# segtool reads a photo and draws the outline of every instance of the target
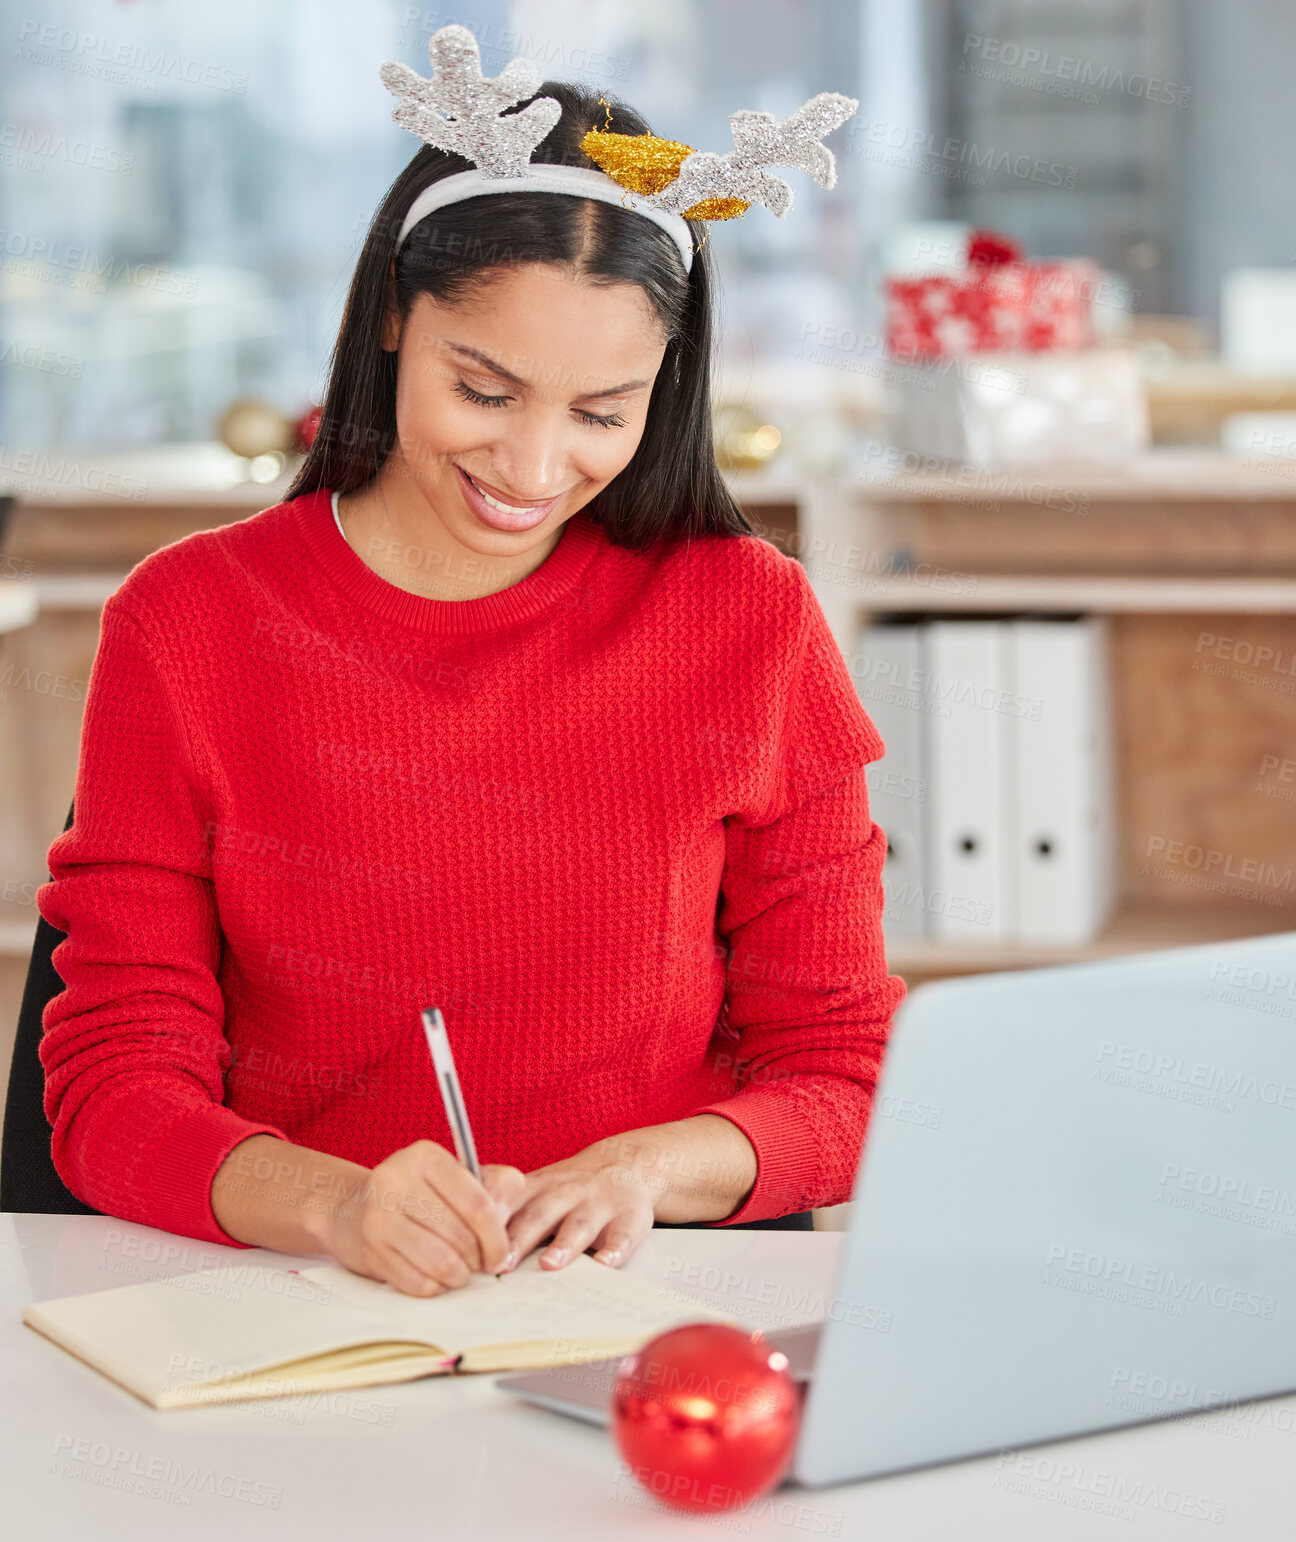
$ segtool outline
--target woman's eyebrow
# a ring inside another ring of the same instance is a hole
[[[484,365],[494,373],[523,389],[528,388],[526,382],[477,349],[451,342],[446,345],[455,353],[471,358]],[[635,390],[641,389],[651,383],[645,380],[634,380],[612,388],[608,388],[600,391],[583,393],[579,399],[598,399],[623,395]]]

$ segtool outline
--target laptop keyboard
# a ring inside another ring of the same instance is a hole
[[[807,1381],[811,1378],[815,1357],[823,1326],[820,1321],[798,1327],[771,1331],[765,1335],[770,1345],[787,1355],[789,1362],[789,1372],[795,1381]]]
[[[618,1356],[609,1359],[576,1364],[501,1378],[494,1383],[502,1390],[518,1394],[531,1401],[578,1418],[601,1424],[608,1422],[612,1389],[622,1357]],[[765,1335],[767,1342],[788,1357],[790,1374],[796,1382],[807,1382],[811,1377],[817,1347],[823,1324],[813,1323],[793,1328],[774,1330]]]

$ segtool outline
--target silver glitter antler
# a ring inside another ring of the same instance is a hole
[[[825,188],[833,187],[836,179],[834,155],[818,141],[850,118],[859,106],[858,100],[831,91],[816,95],[779,124],[768,112],[740,111],[730,117],[735,149],[724,156],[711,152],[693,152],[683,160],[677,178],[651,199],[659,207],[678,214],[710,198],[732,198],[761,203],[782,219],[792,206],[793,192],[786,182],[761,168],[772,166],[789,167],[804,171]]]
[[[434,75],[427,80],[403,64],[388,61],[379,69],[382,83],[403,102],[393,110],[393,119],[432,146],[468,158],[485,176],[506,177],[523,175],[534,149],[556,124],[561,114],[561,104],[552,97],[540,97],[519,113],[502,116],[503,110],[534,94],[542,79],[538,67],[522,55],[512,60],[496,78],[483,78],[477,40],[467,28],[453,23],[433,33],[428,47]]]

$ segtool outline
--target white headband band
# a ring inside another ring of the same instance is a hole
[[[632,210],[650,219],[674,239],[687,272],[691,271],[693,244],[691,226],[682,216],[653,207],[600,170],[532,162],[521,176],[486,176],[477,168],[434,181],[417,196],[406,215],[397,240],[398,252],[412,229],[429,214],[445,205],[484,194],[538,191],[598,199]]]

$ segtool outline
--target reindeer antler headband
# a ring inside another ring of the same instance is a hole
[[[539,96],[520,112],[505,115],[503,110],[534,94],[540,83],[540,70],[523,56],[515,57],[494,79],[483,78],[477,41],[467,28],[453,23],[436,31],[428,41],[433,76],[426,80],[404,65],[388,61],[379,70],[384,86],[401,101],[392,118],[432,146],[473,161],[474,169],[435,181],[414,200],[402,224],[396,250],[422,218],[446,204],[484,194],[539,191],[600,199],[641,213],[673,236],[687,272],[692,268],[693,242],[689,223],[734,218],[758,201],[782,219],[793,204],[792,188],[764,168],[775,166],[801,169],[826,189],[836,185],[835,159],[819,139],[854,115],[859,101],[831,91],[816,95],[779,124],[767,112],[739,111],[730,117],[734,149],[726,154],[693,151],[688,145],[644,135],[623,135],[591,129],[580,146],[602,170],[531,162],[530,156],[561,116],[558,100]]]

